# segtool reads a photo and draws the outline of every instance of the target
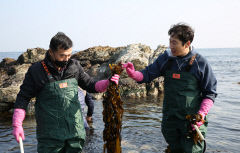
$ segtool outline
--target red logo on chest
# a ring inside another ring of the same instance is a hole
[[[173,73],[172,78],[176,79],[180,79],[180,74]]]
[[[63,82],[65,83],[59,83],[59,87],[61,88],[65,88],[69,86],[68,85],[67,82]]]

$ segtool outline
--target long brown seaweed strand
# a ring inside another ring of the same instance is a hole
[[[104,148],[103,152],[105,153],[107,150],[107,153],[120,153],[122,152],[121,147],[121,134],[122,122],[123,108],[122,106],[123,102],[120,97],[120,91],[117,85],[114,83],[110,81],[110,84],[105,95],[104,94],[103,105],[103,120],[105,124],[105,127],[103,132]],[[120,75],[122,71],[121,63],[117,64],[115,64],[109,65],[110,69],[111,69],[112,75],[116,74]]]

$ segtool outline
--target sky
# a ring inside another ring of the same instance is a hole
[[[174,24],[181,22],[189,24],[195,31],[195,36],[192,45],[196,48],[227,48],[240,47],[240,0],[203,0],[199,1],[189,0],[37,0],[0,0],[0,52],[21,51],[25,51],[29,48],[41,47],[47,49],[51,38],[59,31],[63,32],[71,38],[74,44],[73,50],[78,51],[86,49],[90,47],[99,46],[108,46],[115,47],[126,46],[130,44],[140,43],[149,46],[153,49],[156,49],[158,45],[163,45],[168,46],[169,39],[168,32],[169,28]]]

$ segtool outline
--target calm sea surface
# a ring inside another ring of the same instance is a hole
[[[218,80],[218,93],[219,93],[214,105],[209,114],[209,124],[207,138],[207,152],[211,153],[215,153],[219,152],[224,153],[238,153],[240,149],[240,112],[239,114],[240,106],[240,49],[234,49],[199,49],[199,53],[205,56],[209,61]],[[160,130],[162,115],[162,97],[156,98],[148,97],[148,98],[136,100],[134,99],[128,99],[124,100],[124,112],[122,134],[122,147],[123,153],[161,153],[165,149],[167,145],[164,140]],[[95,103],[94,121],[91,129],[87,131],[87,138],[84,150],[85,153],[101,153],[103,148],[102,132],[104,127],[102,119],[102,105],[101,100]],[[0,153],[19,153],[19,148],[11,133],[12,130],[11,125],[11,116],[1,114],[0,119]],[[37,143],[35,133],[36,124],[34,117],[27,117],[24,121],[23,125],[26,139],[24,142],[25,153],[36,152],[36,145]],[[11,57],[16,59],[22,53],[16,52],[6,53],[0,52],[0,61],[6,57]]]

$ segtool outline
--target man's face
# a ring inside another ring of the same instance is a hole
[[[179,40],[176,36],[172,35],[171,34],[169,41],[171,51],[173,56],[183,56],[187,55],[189,51],[190,43],[189,41],[183,45],[182,46],[182,41]]]
[[[70,48],[66,50],[62,49],[58,49],[57,51],[53,52],[51,52],[51,54],[52,58],[56,61],[68,61],[70,59],[72,52],[72,48]]]

